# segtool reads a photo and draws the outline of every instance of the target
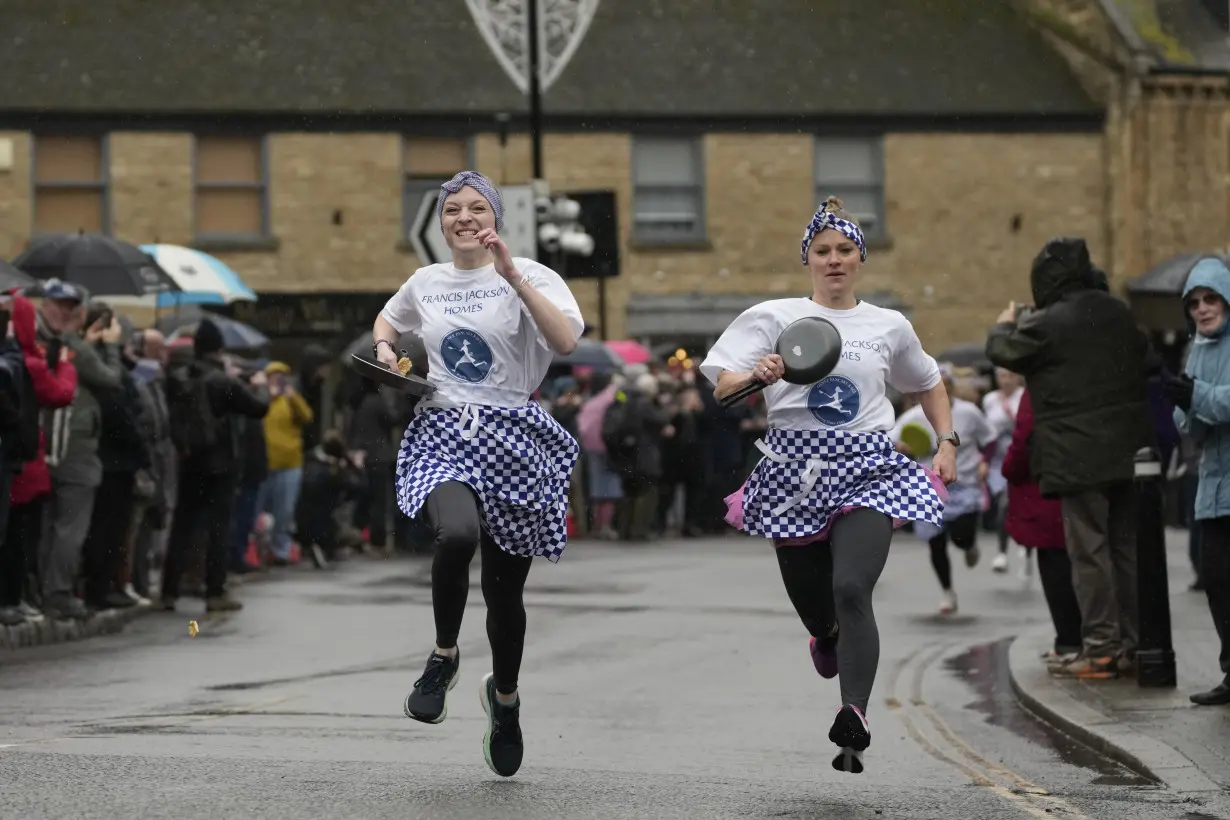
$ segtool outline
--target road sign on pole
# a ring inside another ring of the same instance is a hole
[[[451,254],[440,227],[436,214],[436,204],[439,194],[437,190],[424,195],[411,228],[409,238],[422,265],[427,265],[451,261]]]
[[[512,256],[537,260],[537,227],[533,191],[530,185],[502,187],[501,197],[504,208],[504,227],[500,234],[508,246]],[[436,216],[436,205],[439,193],[434,191],[424,195],[409,232],[409,239],[421,263],[427,265],[450,261],[452,257]]]

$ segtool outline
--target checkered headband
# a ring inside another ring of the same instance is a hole
[[[447,196],[458,192],[464,187],[471,187],[484,197],[490,205],[495,215],[495,229],[500,232],[503,228],[503,208],[501,196],[495,185],[483,175],[473,171],[462,171],[441,186],[441,193],[437,202],[437,215],[438,219],[442,218],[442,213]]]
[[[807,266],[807,257],[810,245],[817,234],[828,228],[838,231],[856,244],[859,248],[861,261],[866,261],[867,251],[863,234],[860,228],[855,223],[837,216],[829,210],[827,201],[816,212],[807,226],[801,246],[801,256],[803,265]]]

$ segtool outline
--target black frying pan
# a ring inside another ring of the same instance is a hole
[[[353,353],[350,366],[363,377],[390,386],[414,396],[425,397],[434,392],[434,388],[428,381],[412,374],[404,376],[390,370],[382,364],[365,359]]]
[[[839,331],[830,321],[821,317],[806,317],[790,323],[779,335],[774,352],[783,358],[785,366],[783,380],[791,384],[802,385],[815,383],[831,373],[841,357],[842,341]],[[728,407],[766,388],[768,384],[754,377],[750,383],[720,400],[720,406]]]

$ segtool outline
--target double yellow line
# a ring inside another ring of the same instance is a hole
[[[922,687],[924,674],[942,657],[956,647],[955,643],[937,644],[931,643],[920,647],[895,664],[886,686],[885,705],[899,717],[911,738],[932,757],[959,770],[976,785],[985,788],[1033,817],[1051,820],[1060,813],[1073,820],[1092,820],[1070,803],[1049,793],[1046,789],[1014,771],[989,759],[962,740],[952,728],[923,698]]]

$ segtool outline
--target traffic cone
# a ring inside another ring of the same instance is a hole
[[[256,567],[261,566],[261,560],[255,537],[250,537],[248,543],[247,550],[244,559],[249,566]]]

